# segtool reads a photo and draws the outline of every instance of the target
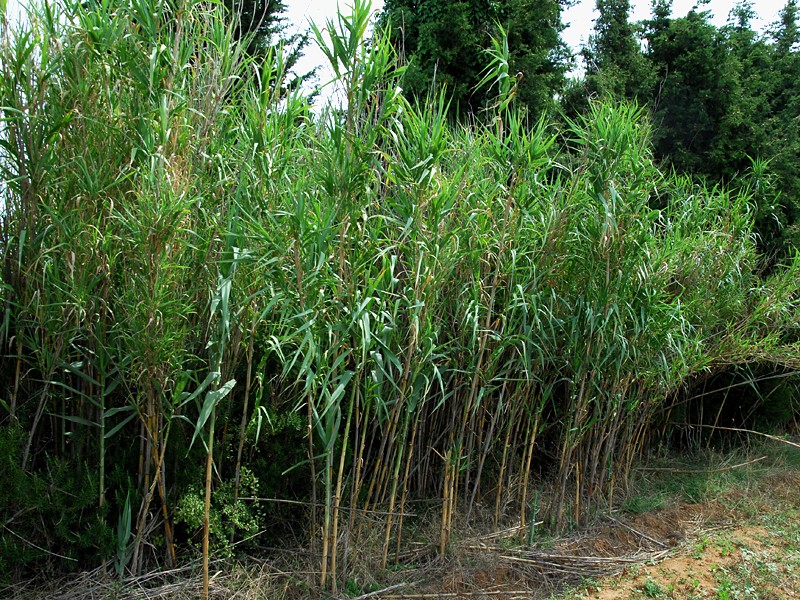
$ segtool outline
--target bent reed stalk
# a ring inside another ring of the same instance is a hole
[[[134,571],[169,559],[172,550],[154,545],[159,526],[171,542],[174,505],[205,475],[205,529],[212,542],[236,537],[214,533],[214,492],[233,480],[236,499],[250,456],[268,455],[293,477],[302,474],[320,586],[334,591],[348,576],[355,548],[380,526],[381,566],[401,560],[408,502],[436,498],[440,511],[435,547],[446,554],[457,521],[487,509],[497,525],[513,518],[524,528],[542,511],[558,529],[582,522],[620,496],[635,458],[644,451],[657,413],[673,395],[699,375],[753,362],[798,366],[796,343],[798,259],[761,278],[746,185],[738,195],[660,172],[651,157],[647,116],[638,107],[601,101],[559,131],[516,106],[503,43],[495,44],[484,84],[497,87],[497,102],[467,126],[450,122],[445,92],[413,105],[402,95],[402,73],[384,31],[367,38],[370,6],[362,0],[316,35],[344,97],[343,106],[314,115],[301,92],[284,87],[286,62],[280,48],[258,58],[242,55],[216,3],[68,0],[36,9],[25,36],[4,29],[2,49],[2,167],[5,171],[2,299],[9,323],[10,360],[3,379],[15,399],[10,415],[29,431],[23,468],[37,469],[49,452],[99,469],[98,504],[116,504],[128,483],[104,473],[114,460],[139,496]],[[283,430],[304,457],[284,462],[278,436]],[[210,423],[205,453],[186,441]],[[546,479],[556,485],[548,507],[535,490]],[[141,458],[123,449],[142,434]],[[161,517],[149,510],[156,489],[161,497]],[[219,387],[222,373],[247,385]],[[102,435],[66,444],[98,426]],[[30,380],[19,383],[20,363]]]

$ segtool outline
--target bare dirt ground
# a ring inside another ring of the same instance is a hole
[[[800,473],[796,469],[771,472],[756,480],[734,486],[701,503],[678,502],[658,510],[638,514],[612,513],[587,531],[527,548],[504,544],[502,536],[492,535],[463,544],[459,562],[442,571],[436,579],[406,591],[389,590],[369,597],[386,599],[481,598],[574,600],[579,599],[619,600],[655,598],[695,600],[706,599],[728,600],[743,599],[778,600],[800,598]]]
[[[745,490],[732,489],[717,500],[696,504],[681,504],[675,508],[639,516],[632,520],[636,528],[656,539],[678,541],[671,550],[661,558],[630,566],[617,575],[598,579],[578,587],[564,598],[593,598],[604,600],[651,598],[697,599],[712,598],[722,600],[745,598],[769,600],[800,598],[800,474],[783,473],[767,477],[757,487]]]
[[[538,535],[530,546],[521,539],[525,536],[517,527],[488,533],[461,531],[446,560],[436,558],[433,544],[420,542],[407,552],[406,560],[371,580],[354,579],[336,594],[323,594],[313,588],[313,575],[301,573],[297,563],[250,559],[233,564],[220,563],[211,585],[214,598],[276,599],[325,598],[366,600],[485,599],[518,600],[618,600],[655,598],[694,600],[779,600],[800,598],[800,468],[783,466],[740,475],[717,487],[705,489],[699,501],[686,501],[675,495],[661,501],[655,510],[621,510],[599,517],[592,528],[556,539]],[[70,600],[161,598],[170,599],[197,598],[199,579],[189,570],[168,579],[156,573],[157,585],[138,579],[118,588],[97,572],[84,574],[49,589],[21,589],[13,597]],[[363,548],[364,560],[368,560],[369,549]]]

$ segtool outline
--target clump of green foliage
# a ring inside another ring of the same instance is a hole
[[[225,551],[232,539],[253,536],[259,532],[259,514],[253,507],[252,499],[258,496],[258,482],[254,474],[248,468],[241,468],[238,492],[248,498],[249,502],[238,502],[234,494],[234,481],[223,482],[212,494],[212,509],[210,514],[211,528],[211,535],[216,547],[221,551]],[[203,490],[191,485],[178,500],[175,507],[175,522],[185,524],[190,531],[197,532],[202,531],[204,514]]]
[[[21,456],[24,433],[17,425],[0,426],[0,464],[3,475],[3,484],[0,488],[0,515],[3,525],[0,535],[0,583],[6,584],[41,573],[51,573],[89,567],[110,556],[114,543],[113,533],[103,511],[97,511],[95,502],[96,472],[89,464],[78,465],[75,469],[67,459],[51,456],[46,458],[42,469],[29,473],[21,469]]]

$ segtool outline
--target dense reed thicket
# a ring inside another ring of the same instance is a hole
[[[115,557],[119,572],[172,563],[205,523],[212,550],[268,527],[276,509],[255,496],[303,502],[321,585],[334,588],[345,577],[359,538],[381,529],[383,566],[400,556],[409,504],[419,498],[437,501],[437,551],[446,553],[456,520],[528,521],[538,505],[555,528],[585,521],[594,511],[614,505],[635,460],[665,426],[670,403],[691,381],[737,364],[797,365],[798,260],[761,278],[746,180],[736,195],[660,172],[651,159],[648,124],[637,107],[600,103],[561,132],[517,110],[502,37],[488,54],[485,84],[496,91],[496,104],[468,127],[449,123],[445,95],[412,106],[396,85],[399,72],[391,47],[380,34],[367,39],[369,9],[362,1],[318,35],[336,72],[343,108],[314,117],[300,92],[286,92],[281,51],[261,62],[242,53],[216,4],[155,0],[67,0],[39,8],[24,31],[2,30],[2,196],[2,458],[9,483],[0,490],[0,563],[12,578],[49,562]],[[543,480],[555,491],[538,498]]]

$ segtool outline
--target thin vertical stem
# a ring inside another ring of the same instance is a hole
[[[202,561],[203,583],[202,596],[203,600],[208,600],[209,596],[209,549],[210,520],[211,488],[213,465],[213,458],[214,436],[216,416],[216,410],[212,409],[209,419],[209,427],[208,446],[205,476],[205,491],[204,504],[203,527]]]

